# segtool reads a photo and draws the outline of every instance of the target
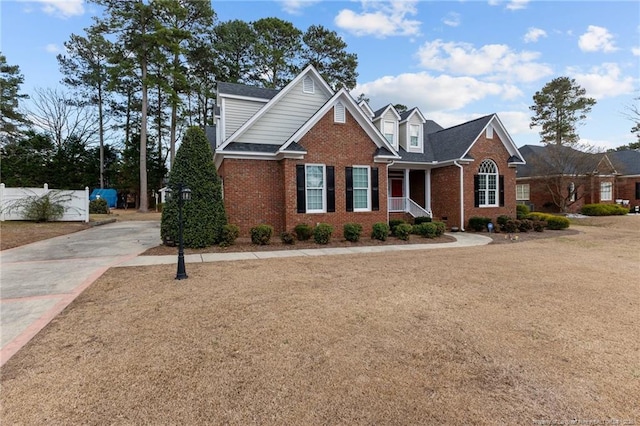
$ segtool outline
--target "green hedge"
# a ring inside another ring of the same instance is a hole
[[[621,205],[615,204],[603,204],[588,204],[584,205],[581,209],[581,213],[588,216],[603,216],[620,215],[624,215],[628,214],[629,210]]]
[[[352,242],[357,242],[360,238],[363,229],[362,225],[355,223],[345,223],[343,229],[343,233],[346,240]]]
[[[389,225],[388,224],[383,222],[378,222],[380,223],[375,223],[373,226],[371,238],[376,239],[382,241],[386,241],[390,231]]]
[[[326,244],[330,241],[333,230],[333,228],[331,225],[324,223],[320,223],[313,229],[313,235],[314,239],[317,244]]]

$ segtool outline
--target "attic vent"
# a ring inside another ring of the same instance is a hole
[[[492,125],[488,125],[486,129],[486,138],[488,139],[492,139],[493,137],[493,129]]]
[[[335,104],[334,109],[334,122],[339,123],[345,123],[345,118],[346,120],[345,113],[345,109],[344,105],[340,102],[339,102]]]
[[[303,92],[313,94],[314,92],[314,82],[312,78],[308,76],[306,76],[303,80]]]

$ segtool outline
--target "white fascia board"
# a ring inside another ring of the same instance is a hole
[[[220,98],[226,98],[242,100],[262,102],[265,103],[269,102],[270,98],[263,98],[246,96],[229,94],[220,95]]]
[[[331,88],[312,65],[309,65],[288,84],[270,100],[248,120],[229,137],[221,146],[223,148],[235,140],[245,132],[261,117],[293,89],[305,76],[310,74],[314,76],[324,90],[331,95],[333,91]]]

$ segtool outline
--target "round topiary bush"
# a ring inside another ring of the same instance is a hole
[[[89,206],[89,213],[92,214],[109,214],[109,209],[108,204],[106,200],[101,198],[97,198],[95,199],[90,201]]]
[[[346,240],[352,242],[357,242],[360,238],[362,231],[362,225],[355,223],[345,223],[343,229],[343,233]]]
[[[331,225],[324,223],[320,223],[314,228],[313,233],[314,241],[318,244],[326,244],[330,241],[333,230],[333,228]]]
[[[382,241],[386,241],[388,237],[390,230],[389,225],[386,223],[382,222],[378,222],[373,225],[372,233],[371,237],[372,239],[376,239]]]
[[[395,228],[395,230],[394,235],[398,238],[405,241],[408,241],[412,232],[413,227],[411,224],[404,222],[405,223],[398,224]]]
[[[306,241],[310,239],[312,237],[313,233],[313,228],[309,225],[305,223],[300,223],[294,227],[294,232],[298,241]]]
[[[258,245],[265,245],[269,244],[271,237],[273,233],[273,227],[266,224],[262,224],[251,228],[250,232],[251,238],[252,243]]]

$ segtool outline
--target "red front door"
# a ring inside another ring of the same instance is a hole
[[[391,197],[403,197],[403,180],[401,179],[392,179],[391,182]]]

